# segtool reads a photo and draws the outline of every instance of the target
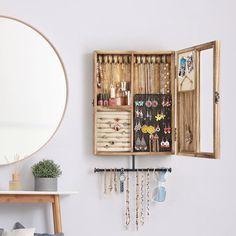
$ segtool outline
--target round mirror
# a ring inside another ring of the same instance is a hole
[[[0,165],[7,164],[23,159],[33,154],[40,149],[52,138],[59,126],[63,117],[65,111],[67,100],[67,83],[65,69],[61,60],[57,52],[50,42],[38,31],[31,26],[18,20],[6,17],[0,17]]]

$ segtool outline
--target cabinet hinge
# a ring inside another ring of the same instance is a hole
[[[220,99],[220,95],[219,92],[215,92],[215,104],[218,104]]]
[[[94,100],[93,98],[92,104],[94,107]]]
[[[174,141],[178,140],[177,139],[177,129],[175,127],[174,132]]]

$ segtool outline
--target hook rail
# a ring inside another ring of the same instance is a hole
[[[121,172],[121,170],[127,172],[139,172],[137,171],[142,172],[142,171],[145,172],[151,171],[149,172],[155,171],[172,172],[172,168],[144,168],[128,169],[130,168],[125,169],[117,168],[118,169],[114,168],[110,168],[110,169],[108,168],[104,169],[104,168],[102,169],[98,168],[94,168],[94,173],[101,172],[113,172],[111,171]]]

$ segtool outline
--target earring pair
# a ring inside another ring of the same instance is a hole
[[[145,107],[151,108],[149,107],[154,107],[154,108],[158,106],[158,102],[156,100],[150,101],[152,100],[147,100],[145,104],[147,106]]]
[[[137,118],[141,118],[142,120],[143,116],[143,113],[141,108],[139,111],[139,107],[138,109],[137,107],[135,113]]]
[[[170,134],[171,132],[171,128],[169,124],[167,128],[165,125],[164,132],[166,134]]]

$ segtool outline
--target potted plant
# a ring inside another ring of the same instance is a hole
[[[42,160],[32,166],[32,172],[35,178],[35,191],[57,191],[57,179],[62,173],[60,166],[57,164],[52,160]]]

